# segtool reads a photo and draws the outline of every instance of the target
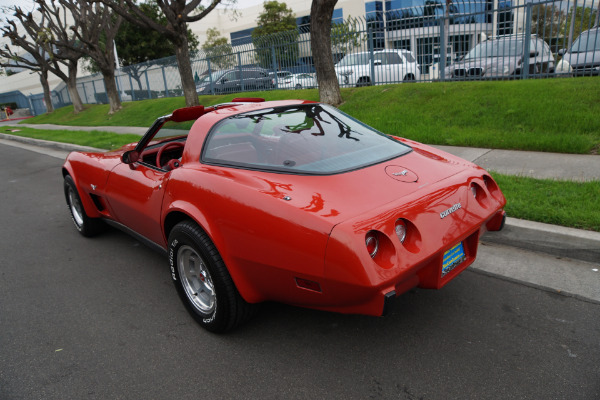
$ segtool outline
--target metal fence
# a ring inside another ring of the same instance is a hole
[[[333,25],[331,37],[336,71],[342,87],[417,81],[545,78],[584,75],[597,75],[600,71],[600,35],[598,27],[598,0],[545,1],[514,5],[508,0],[450,1],[426,0],[422,6],[366,13],[366,18],[350,19]],[[225,93],[251,90],[303,88],[316,86],[310,43],[310,26],[301,26],[296,30],[256,39],[249,37],[235,39],[234,44],[194,53],[192,67],[199,94]],[[116,76],[117,85],[122,102],[153,98],[182,96],[181,82],[175,58],[171,57],[118,69]],[[100,74],[78,79],[78,89],[84,103],[107,103],[107,98]],[[64,84],[52,93],[56,108],[71,102],[68,93]],[[43,104],[32,100],[35,115],[43,111]]]

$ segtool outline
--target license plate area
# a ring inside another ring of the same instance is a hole
[[[466,255],[464,249],[463,242],[459,242],[454,246],[450,249],[445,252],[443,256],[442,269],[441,273],[441,277],[443,277],[453,270],[457,266],[461,264],[466,258]]]

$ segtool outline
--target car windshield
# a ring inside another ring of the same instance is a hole
[[[204,146],[202,160],[205,162],[240,167],[303,174],[333,174],[361,168],[395,158],[411,151],[411,148],[360,122],[332,107],[318,103],[264,109],[236,115],[223,120],[213,127]]]
[[[223,75],[225,71],[216,71],[208,75],[208,74],[204,76],[198,81],[197,85],[199,85],[208,84],[212,79],[212,82],[216,82]]]
[[[600,30],[596,30],[594,31],[587,31],[582,33],[574,42],[571,48],[570,53],[577,53],[591,51],[600,51]]]
[[[358,54],[353,54],[347,55],[336,65],[339,66],[345,66],[360,65],[364,65],[369,63],[369,57],[368,53],[356,53]]]
[[[149,144],[151,146],[159,142],[169,141],[169,140],[177,138],[187,137],[189,131],[195,120],[189,121],[183,121],[177,122],[169,120],[165,122],[155,134]]]
[[[512,40],[503,40],[483,42],[476,46],[465,56],[464,60],[486,58],[520,56],[522,52],[523,43],[522,40]]]

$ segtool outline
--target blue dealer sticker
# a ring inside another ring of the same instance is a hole
[[[458,265],[466,259],[466,256],[464,250],[463,244],[464,243],[460,242],[444,253],[443,260],[442,268],[441,277],[443,277],[452,270]]]

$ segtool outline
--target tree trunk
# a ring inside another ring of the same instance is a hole
[[[43,88],[44,98],[45,106],[46,104],[47,113],[52,113],[54,110],[51,97],[51,93],[49,87],[48,80],[48,71],[46,70],[42,70],[38,73],[40,73],[40,81]]]
[[[311,13],[311,49],[315,66],[320,98],[321,102],[337,106],[342,103],[341,95],[338,80],[335,72],[331,47],[331,22],[334,9],[337,0],[312,0]]]
[[[187,107],[200,105],[191,66],[191,63],[189,55],[188,42],[185,34],[181,43],[176,44],[176,55],[181,82],[185,100]]]
[[[116,84],[115,79],[114,69],[109,68],[107,69],[103,69],[101,70],[103,77],[104,82],[107,96],[110,106],[109,114],[112,114],[120,110],[122,107],[117,88]]]
[[[68,67],[68,74],[66,83],[67,87],[73,106],[73,110],[75,114],[79,113],[84,109],[83,104],[76,86],[77,74],[77,63],[71,63]]]

